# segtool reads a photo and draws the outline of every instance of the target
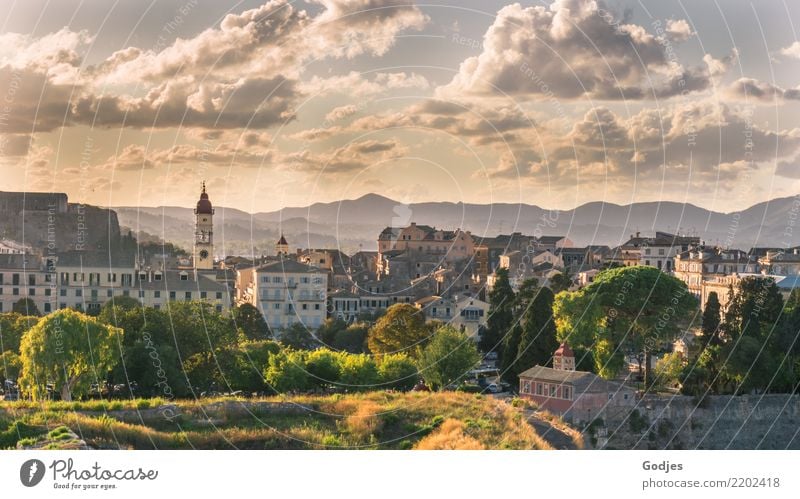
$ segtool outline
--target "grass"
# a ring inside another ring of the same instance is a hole
[[[424,393],[371,392],[358,394],[278,396],[265,399],[233,399],[229,398],[171,401],[160,399],[143,399],[123,401],[57,402],[34,403],[28,402],[0,403],[0,448],[14,447],[20,439],[40,439],[56,445],[72,431],[93,448],[106,449],[312,449],[334,448],[393,449],[546,449],[550,446],[524,421],[519,408],[493,398],[461,392]],[[166,403],[172,411],[165,417]]]

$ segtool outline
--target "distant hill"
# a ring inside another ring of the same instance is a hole
[[[460,228],[482,235],[517,232],[565,235],[579,245],[596,244],[619,245],[639,230],[644,236],[657,230],[698,236],[708,243],[747,249],[753,246],[783,246],[800,244],[800,229],[791,230],[800,210],[796,198],[779,198],[732,213],[715,212],[694,205],[667,201],[620,205],[602,202],[587,203],[571,210],[548,210],[535,205],[506,203],[482,204],[439,202],[404,204],[376,194],[369,194],[360,198],[329,203],[317,203],[304,207],[288,207],[277,211],[252,214],[229,208],[216,208],[216,242],[224,246],[226,254],[271,254],[275,242],[282,231],[293,247],[338,247],[349,252],[375,249],[378,232],[388,225],[406,225],[413,222],[449,229]],[[191,247],[194,217],[192,209],[176,207],[138,208],[116,207],[121,226],[154,234],[185,247]]]

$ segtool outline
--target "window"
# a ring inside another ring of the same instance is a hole
[[[20,274],[15,273],[15,274],[12,275],[12,284],[16,286],[19,285],[20,281]]]
[[[156,298],[160,298],[161,296],[161,294],[159,290],[155,290],[157,291],[154,291],[154,297]]]
[[[192,293],[190,292],[185,292],[185,299],[186,301],[190,301],[192,298]]]
[[[543,395],[543,384],[541,383],[536,383],[536,391],[537,395]]]
[[[13,288],[12,290],[12,294],[16,296],[17,295],[19,295],[19,288]]]
[[[207,292],[205,291],[201,291],[200,294],[201,299],[206,299],[207,297]]]
[[[143,290],[139,290],[138,294],[140,299],[145,297],[145,291]]]
[[[531,386],[530,381],[524,381],[523,384],[523,390],[522,388],[523,393],[531,393],[531,389],[530,391]]]
[[[223,296],[223,293],[221,292],[217,292],[216,295],[216,299],[221,300]]]
[[[305,303],[303,303],[302,306],[302,310],[306,310],[308,309],[308,305]]]
[[[47,302],[45,303],[44,304],[44,312],[47,313],[51,312],[51,303]]]
[[[300,280],[301,283],[304,284],[308,284],[310,280],[308,277],[301,277]]]
[[[272,281],[274,284],[278,284],[282,282],[282,278],[279,276],[274,276],[272,277]]]
[[[75,292],[75,296],[78,297],[82,297],[82,289],[76,289]]]
[[[170,290],[169,295],[170,300],[175,300],[176,298],[176,293],[175,291],[171,291]]]
[[[181,273],[180,276],[180,280],[183,281],[188,281],[188,274],[185,273]]]
[[[315,310],[320,310],[320,304],[315,304],[314,306]]]
[[[35,288],[29,288],[28,295],[31,296],[35,296],[36,292]]]
[[[281,309],[280,308],[280,303],[275,303],[273,308],[277,310]]]
[[[45,290],[45,296],[51,296],[51,291],[53,291],[49,288],[48,288],[46,289]]]
[[[550,397],[555,397],[556,395],[557,390],[557,386],[553,384],[554,385],[550,385],[549,394]]]
[[[609,393],[608,396],[608,400],[612,400],[613,396],[613,393]]]
[[[112,297],[113,295],[113,291],[112,289],[108,289],[107,292],[107,297]]]
[[[28,279],[28,285],[31,286],[35,286],[36,284],[36,276],[33,274],[29,274]]]
[[[158,272],[154,274],[154,280],[157,281],[161,281],[162,279],[162,274],[159,272]]]
[[[569,400],[571,399],[571,387],[566,386],[562,386],[562,398]]]
[[[67,296],[67,289],[61,289],[60,292],[60,296],[65,297]]]

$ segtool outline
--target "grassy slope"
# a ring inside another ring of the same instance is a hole
[[[292,396],[258,400],[219,400],[179,401],[169,405],[161,399],[115,402],[55,402],[40,404],[26,402],[0,403],[0,448],[12,447],[24,437],[23,444],[38,440],[38,446],[47,446],[47,432],[64,425],[93,448],[176,449],[309,449],[333,448],[398,449],[418,448],[427,449],[453,448],[470,449],[545,449],[550,447],[523,418],[520,410],[489,397],[463,393],[399,393],[373,392],[364,394],[321,396]]]

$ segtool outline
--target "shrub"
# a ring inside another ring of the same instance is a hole
[[[479,440],[466,434],[464,422],[454,419],[448,419],[442,422],[438,430],[425,437],[417,444],[416,449],[423,450],[481,450],[486,448]]]
[[[387,354],[382,357],[378,369],[380,381],[385,387],[404,391],[412,389],[419,379],[419,375],[416,366],[411,358],[404,354]]]

